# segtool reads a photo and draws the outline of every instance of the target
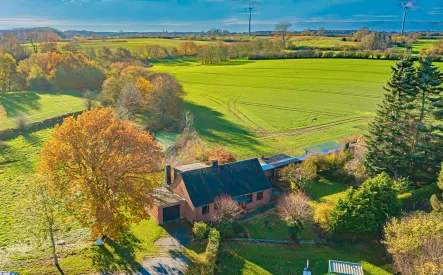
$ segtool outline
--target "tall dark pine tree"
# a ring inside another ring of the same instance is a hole
[[[384,98],[377,111],[374,121],[369,124],[369,133],[367,137],[367,150],[365,163],[371,173],[376,174],[383,171],[394,177],[407,177],[411,171],[412,161],[410,146],[412,139],[409,128],[411,117],[410,110],[413,106],[414,99],[418,92],[416,81],[416,69],[412,60],[408,57],[402,60],[392,67],[392,72],[391,77],[384,88],[386,91]]]
[[[414,139],[412,144],[413,166],[414,173],[411,178],[415,181],[420,182],[431,182],[436,179],[443,159],[443,88],[442,84],[443,76],[437,67],[433,65],[429,58],[424,58],[420,60],[417,75],[417,79],[419,91],[415,101],[415,117],[413,125]]]

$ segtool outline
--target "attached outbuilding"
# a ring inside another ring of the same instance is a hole
[[[162,224],[168,222],[178,220],[184,217],[185,213],[185,200],[178,195],[171,192],[168,188],[164,187],[156,188],[151,195],[153,202],[153,206],[149,210],[151,217],[155,219],[158,224]]]

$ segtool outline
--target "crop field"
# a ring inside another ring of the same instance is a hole
[[[170,72],[178,78],[187,93],[185,106],[196,115],[196,125],[201,134],[208,140],[228,147],[241,157],[251,157],[263,154],[283,153],[294,154],[302,153],[300,149],[306,146],[331,140],[338,140],[347,136],[366,131],[368,122],[374,116],[376,105],[382,101],[383,86],[389,77],[392,61],[336,59],[300,59],[296,60],[280,60],[258,61],[238,60],[220,65],[204,66],[191,62],[176,66],[172,65],[154,65],[154,70]]]
[[[412,54],[414,55],[418,55],[422,49],[424,47],[426,47],[428,49],[432,49],[434,45],[438,40],[425,39],[421,39],[416,42],[412,44]],[[402,47],[397,47],[394,49],[399,50],[403,50],[406,48]]]
[[[290,39],[298,49],[308,48],[329,49],[335,49],[340,50],[344,45],[356,47],[360,45],[360,42],[346,41],[342,41],[342,37],[328,37],[308,36],[297,36]]]
[[[24,91],[22,92],[4,92],[0,93],[0,105],[6,110],[6,119],[0,117],[0,131],[3,130],[16,127],[16,120],[21,116],[25,116],[28,123],[43,121],[43,120],[59,116],[65,114],[85,109],[85,101],[80,92],[40,92]]]
[[[117,39],[95,40],[89,40],[79,41],[79,44],[84,48],[91,47],[97,49],[101,47],[107,47],[114,50],[120,47],[126,48],[132,50],[140,47],[146,45],[159,45],[165,47],[176,47],[180,44],[188,40],[171,39],[151,38],[134,38],[132,39]],[[193,41],[197,44],[205,44],[210,43],[205,41]],[[61,42],[60,47],[67,43]]]

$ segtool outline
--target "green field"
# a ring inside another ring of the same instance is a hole
[[[29,123],[42,121],[46,119],[56,117],[65,114],[85,109],[85,102],[81,92],[38,92],[26,91],[22,92],[0,92],[0,105],[2,105],[6,112],[6,120],[0,120],[0,131],[3,130],[16,127],[16,121],[18,117],[25,116]]]
[[[258,61],[238,60],[219,65],[203,66],[193,62],[183,63],[178,66],[161,64],[154,66],[154,70],[169,72],[177,77],[187,93],[185,107],[195,114],[197,127],[199,131],[208,141],[229,147],[233,151],[240,157],[250,157],[265,154],[285,153],[292,154],[301,153],[302,147],[331,140],[337,140],[355,133],[361,133],[366,130],[368,122],[374,114],[377,104],[381,102],[383,91],[382,87],[390,75],[391,61],[336,59],[300,59],[296,60],[280,60]]]
[[[418,55],[422,49],[423,47],[427,47],[428,50],[433,48],[435,42],[436,44],[437,40],[427,39],[421,39],[416,42],[412,44],[412,54],[414,55]],[[394,49],[403,51],[406,49],[403,47],[397,47]]]
[[[344,46],[354,47],[358,47],[360,44],[360,42],[348,41],[342,41],[342,37],[329,37],[307,36],[297,36],[290,39],[293,43],[297,49],[311,48],[322,49],[326,49],[331,50],[329,49],[340,50]],[[348,36],[347,39],[351,39]]]
[[[103,47],[107,47],[114,50],[120,47],[126,48],[130,50],[133,50],[142,46],[149,45],[159,45],[165,47],[178,47],[178,45],[189,40],[172,39],[152,38],[131,38],[129,39],[117,39],[95,40],[88,40],[78,41],[82,48],[86,48],[90,47],[96,49]],[[198,44],[206,44],[209,42],[203,41],[192,41]],[[66,42],[60,42],[58,46],[62,46],[66,44]]]

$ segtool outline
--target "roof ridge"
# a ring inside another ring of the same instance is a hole
[[[222,164],[217,165],[219,166],[213,167],[215,166],[210,166],[202,168],[186,171],[185,171],[180,174],[184,175],[187,175],[196,173],[201,172],[212,169],[213,168],[217,168],[224,167],[236,164],[244,163],[245,162],[249,162],[255,160],[259,163],[258,158],[252,158],[248,159],[242,160],[239,161]]]

